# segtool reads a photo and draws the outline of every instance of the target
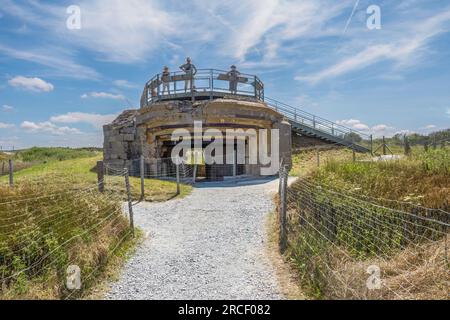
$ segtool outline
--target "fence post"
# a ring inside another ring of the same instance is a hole
[[[382,145],[383,151],[383,155],[386,155],[387,154],[386,149],[385,137],[384,135],[382,139],[383,147]]]
[[[317,146],[316,151],[317,165],[317,167],[320,167],[320,156],[319,149]]]
[[[352,148],[352,154],[353,162],[356,162],[356,153],[354,148]]]
[[[5,163],[6,162],[2,161],[2,168],[1,175],[4,175],[5,173]]]
[[[180,176],[179,165],[177,162],[176,167],[176,174],[177,190],[177,195],[180,195]]]
[[[11,159],[9,159],[9,183],[11,188],[15,187],[14,186],[14,179],[13,175],[14,167],[13,160]]]
[[[371,154],[373,157],[373,135],[370,135],[370,148]]]
[[[280,229],[279,248],[281,253],[285,252],[287,245],[287,236],[286,223],[287,201],[287,184],[288,172],[285,167],[282,167],[280,171],[282,172],[280,176],[282,177],[281,185],[280,200],[280,210],[279,215]]]
[[[132,233],[134,237],[134,219],[132,201],[131,192],[129,178],[129,172],[127,168],[124,168],[125,174],[125,180],[127,197],[129,213],[130,227],[132,229]]]
[[[145,156],[141,155],[140,160],[140,169],[141,187],[141,194],[140,201],[144,200],[145,198],[145,172],[144,157]]]
[[[197,169],[197,165],[195,162],[193,172],[193,182],[195,185],[196,179]]]
[[[236,150],[233,150],[233,177],[236,178],[237,172],[237,157]]]
[[[103,193],[104,191],[104,162],[102,161],[97,161],[97,174],[98,188],[99,192]]]

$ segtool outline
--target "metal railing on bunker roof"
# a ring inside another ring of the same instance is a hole
[[[156,75],[146,83],[141,99],[141,107],[147,107],[153,104],[161,101],[176,100],[200,100],[221,98],[232,95],[239,97],[248,97],[263,101],[269,106],[285,116],[290,120],[305,128],[310,128],[312,132],[323,133],[333,140],[345,142],[351,142],[351,144],[362,145],[354,140],[358,135],[365,143],[370,144],[370,150],[372,143],[372,137],[371,135],[333,122],[271,98],[265,97],[263,82],[255,75],[243,73],[239,73],[239,77],[233,79],[229,76],[228,71],[213,69],[198,69],[195,75],[188,74],[182,71],[172,72],[167,75],[159,74]]]
[[[141,107],[149,106],[154,103],[167,100],[206,99],[211,99],[223,97],[230,94],[245,97],[249,97],[264,101],[264,83],[255,75],[243,73],[239,73],[238,77],[234,78],[228,74],[228,71],[213,69],[197,69],[197,73],[194,75],[183,72],[184,71],[171,72],[167,75],[157,74],[146,83],[141,101]]]

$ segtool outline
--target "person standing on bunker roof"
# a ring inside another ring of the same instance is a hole
[[[237,93],[237,86],[240,74],[239,70],[238,72],[235,65],[233,65],[232,64],[231,69],[227,74],[227,75],[229,79],[229,89],[233,95]]]
[[[166,66],[165,66],[162,73],[161,79],[163,86],[162,94],[164,94],[166,90],[166,88],[168,93],[170,96],[170,75],[169,68]]]
[[[191,60],[188,56],[186,59],[186,63],[180,66],[180,69],[186,73],[185,88],[185,92],[187,92],[188,86],[192,91],[192,89],[194,85],[194,77],[197,72],[195,65],[193,65]]]

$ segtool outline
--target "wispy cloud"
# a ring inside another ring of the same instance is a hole
[[[125,96],[121,94],[116,94],[104,92],[89,92],[91,93],[86,93],[80,96],[84,99],[89,98],[99,98],[108,99],[121,100],[125,100]]]
[[[113,82],[115,86],[128,89],[133,89],[140,88],[141,86],[134,83],[132,83],[126,80],[116,80]]]
[[[364,49],[356,54],[343,59],[331,66],[312,74],[301,76],[297,76],[295,80],[305,81],[314,84],[324,80],[340,76],[356,70],[359,70],[383,60],[390,60],[396,62],[398,67],[410,65],[410,61],[423,52],[423,50],[431,39],[450,30],[450,9],[446,9],[440,13],[426,19],[421,22],[416,22],[415,27],[409,27],[408,31],[403,33],[400,37],[392,39],[391,41],[370,46],[366,45]]]
[[[54,90],[54,86],[50,83],[42,79],[35,77],[31,77],[17,76],[9,80],[8,79],[8,84],[13,87],[22,88],[26,90],[37,92],[49,92]]]
[[[0,129],[4,129],[13,128],[14,126],[13,124],[5,123],[0,122]]]
[[[50,121],[58,123],[87,123],[98,129],[102,127],[105,124],[112,122],[117,116],[117,114],[108,114],[104,115],[92,113],[74,112],[70,112],[62,115],[52,116],[50,119]]]
[[[2,106],[3,113],[4,112],[10,112],[14,111],[15,108],[13,106],[7,105],[6,104]]]
[[[13,48],[0,44],[0,52],[12,58],[26,61],[45,66],[51,69],[54,75],[60,77],[64,77],[78,79],[97,79],[101,77],[94,69],[79,64],[75,62],[68,52],[57,48],[33,49],[21,50]]]
[[[25,121],[21,123],[21,128],[29,132],[38,132],[49,133],[53,135],[62,135],[75,134],[79,134],[83,133],[78,129],[76,128],[66,127],[68,126],[59,127],[49,121],[41,122],[38,123],[30,121]]]

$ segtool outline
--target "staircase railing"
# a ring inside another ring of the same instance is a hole
[[[302,125],[308,127],[317,131],[322,132],[342,140],[348,141],[352,144],[363,146],[363,144],[368,144],[367,149],[372,150],[372,135],[367,134],[357,130],[352,129],[323,118],[317,116],[276,100],[266,97],[264,98],[267,105],[286,116],[290,120]],[[355,142],[356,135],[360,137],[365,143]]]

